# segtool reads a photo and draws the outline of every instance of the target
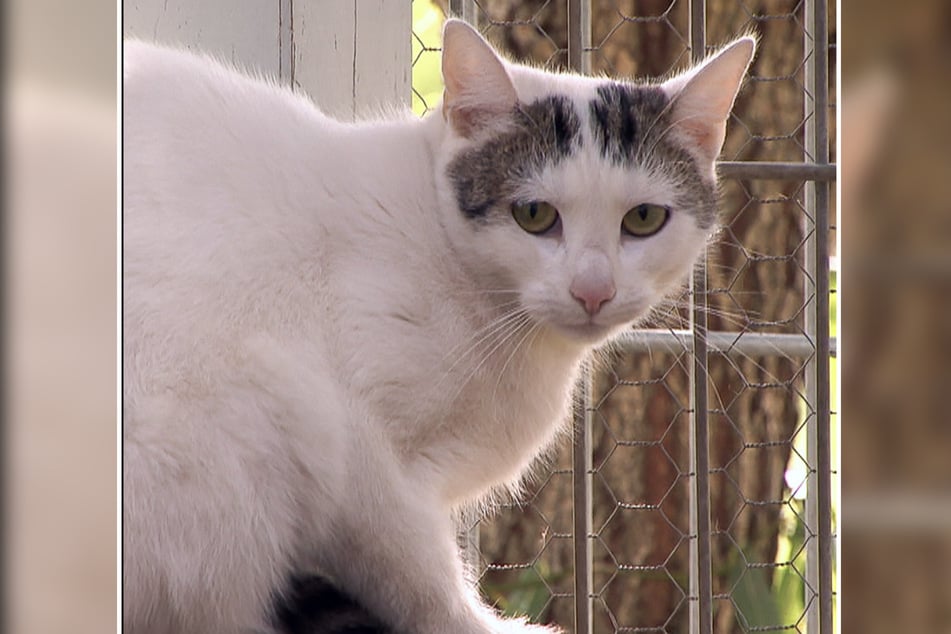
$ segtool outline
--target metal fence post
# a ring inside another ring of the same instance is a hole
[[[693,418],[690,439],[690,449],[693,477],[691,490],[690,527],[691,534],[696,535],[695,545],[691,546],[690,595],[697,597],[696,607],[690,610],[690,630],[699,634],[712,634],[712,574],[710,520],[709,459],[708,412],[707,403],[708,393],[707,304],[706,255],[694,272],[691,282],[692,289],[690,318],[692,334],[693,362],[690,367],[690,383]],[[704,58],[706,42],[706,0],[689,0],[689,15],[691,59],[695,64]]]
[[[832,591],[831,476],[829,289],[829,183],[822,181],[812,181],[805,185],[805,201],[807,213],[813,219],[812,232],[806,244],[806,269],[813,282],[814,310],[806,311],[806,333],[815,343],[815,358],[807,367],[806,378],[807,397],[812,410],[806,427],[807,439],[807,458],[811,468],[807,483],[806,524],[812,534],[807,550],[806,585],[818,594],[818,601],[807,602],[807,628],[809,632],[832,634]],[[827,6],[825,0],[810,0],[804,7],[805,42],[804,49],[813,51],[805,68],[806,88],[812,96],[812,104],[805,103],[805,159],[823,167],[829,163],[828,112],[828,33]]]
[[[828,183],[815,183],[816,201],[816,230],[817,238],[816,261],[816,312],[818,316],[816,334],[817,357],[816,362],[816,410],[817,426],[816,441],[818,481],[817,501],[819,520],[819,634],[832,634],[833,611],[832,558],[833,547],[832,528],[832,487],[831,434],[829,342],[829,314],[830,276],[829,265],[830,195]],[[813,27],[815,46],[814,58],[815,72],[815,133],[816,139],[815,162],[822,165],[829,163],[828,102],[828,27],[827,4],[825,0],[814,0]]]
[[[576,406],[574,424],[576,428],[575,443],[573,447],[573,522],[575,629],[576,634],[593,634],[593,544],[592,457],[593,448],[591,439],[593,418],[591,399],[593,384],[592,369],[585,368],[582,384],[583,394]],[[571,70],[583,74],[590,73],[590,61],[587,52],[591,44],[590,0],[568,0],[568,63]]]
[[[590,367],[586,367],[583,374],[582,393],[576,401],[573,421],[575,432],[572,456],[572,475],[573,497],[572,501],[573,523],[575,630],[576,634],[593,634],[593,570],[592,531],[593,515],[592,488],[592,430],[593,414],[591,404],[592,372]]]

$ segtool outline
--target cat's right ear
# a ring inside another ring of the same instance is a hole
[[[731,43],[697,67],[664,83],[662,87],[672,100],[672,129],[686,141],[690,150],[697,153],[703,160],[714,161],[720,153],[725,137],[726,123],[743,79],[755,53],[756,39],[751,36],[745,36]]]
[[[445,87],[442,106],[444,117],[461,136],[470,138],[496,121],[511,114],[518,102],[514,86],[503,63],[491,47],[476,30],[463,21],[451,18],[445,23],[443,35],[442,71]]]

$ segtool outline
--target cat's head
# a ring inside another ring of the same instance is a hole
[[[547,72],[503,61],[476,31],[461,21],[450,20],[444,30],[443,67],[445,90],[441,111],[444,128],[437,159],[437,180],[447,235],[460,262],[498,302],[523,309],[532,320],[581,343],[596,343],[645,315],[649,308],[682,285],[717,224],[715,160],[722,146],[727,118],[756,45],[752,37],[738,39],[707,61],[661,84],[642,84]]]

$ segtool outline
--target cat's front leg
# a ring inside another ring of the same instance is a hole
[[[350,493],[335,517],[335,544],[323,552],[321,566],[331,574],[339,585],[401,634],[555,634],[559,630],[500,617],[478,600],[478,593],[466,579],[448,513],[437,504],[431,481],[411,477],[395,457],[375,443],[363,443],[347,463]]]

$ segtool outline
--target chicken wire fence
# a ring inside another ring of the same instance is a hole
[[[661,309],[648,326],[628,333],[619,352],[587,369],[574,415],[576,434],[530,484],[523,500],[504,506],[498,515],[463,526],[459,540],[488,600],[504,611],[559,625],[578,634],[617,632],[832,632],[834,591],[833,414],[830,410],[830,381],[836,341],[831,336],[830,248],[836,228],[829,225],[835,167],[830,161],[834,89],[829,65],[835,26],[826,2],[775,0],[575,0],[516,2],[509,0],[414,1],[413,106],[421,114],[438,102],[439,23],[444,13],[464,18],[513,59],[580,72],[619,76],[661,76],[703,57],[711,48],[747,31],[760,35],[760,46],[749,77],[738,98],[721,159],[723,228],[681,297]]]

